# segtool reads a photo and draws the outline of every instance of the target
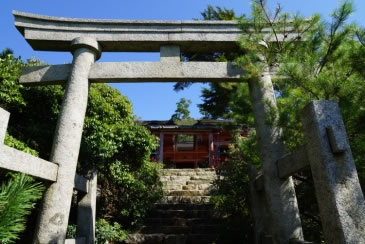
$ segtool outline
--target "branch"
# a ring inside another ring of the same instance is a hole
[[[334,42],[335,38],[335,36],[338,30],[347,18],[351,12],[346,10],[346,4],[343,4],[340,9],[338,13],[336,10],[333,14],[334,20],[330,28],[330,38],[326,54],[325,55],[320,63],[319,68],[315,74],[316,78],[317,77],[329,60],[329,58],[335,50]]]

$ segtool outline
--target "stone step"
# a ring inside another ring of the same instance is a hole
[[[164,203],[166,204],[157,203],[156,205],[155,203],[155,209],[164,210],[210,210],[214,208],[214,205],[212,204],[194,204],[184,203],[168,204]]]
[[[155,209],[151,210],[148,216],[151,218],[212,218],[213,211],[211,210],[164,210]]]
[[[214,181],[212,180],[190,180],[185,182],[187,183],[185,184],[190,185],[199,185],[206,184],[210,184]]]
[[[132,234],[128,236],[127,240],[125,240],[125,244],[204,244],[223,243],[221,242],[217,241],[219,236],[216,234],[192,234],[186,235],[182,234],[178,235],[170,234],[168,235],[160,233],[155,234]]]
[[[172,175],[179,176],[190,175],[188,176],[195,175],[216,175],[216,171],[214,170],[192,170],[186,171],[182,169],[177,169],[179,170],[170,171],[172,170],[166,171],[161,171],[161,174],[164,175]]]
[[[184,244],[216,244],[221,243],[223,244],[223,242],[219,242],[219,234],[215,233],[216,234],[191,234],[187,236],[186,241]]]
[[[178,225],[180,226],[145,226],[141,228],[139,232],[143,234],[163,233],[164,234],[205,234],[216,233],[222,228],[218,225],[204,225],[186,226],[182,226]]]
[[[161,171],[165,173],[176,173],[193,172],[216,172],[215,169],[211,168],[183,168],[181,169],[162,169]]]
[[[155,226],[186,226],[207,225],[218,225],[222,223],[222,220],[218,218],[210,217],[212,218],[175,218],[177,217],[169,218],[163,218],[157,217],[155,218],[146,218],[144,222],[145,225],[148,226],[152,225]]]
[[[162,234],[163,233],[149,234],[143,234],[137,233],[135,234],[130,234],[124,241],[125,244],[163,244],[166,239],[166,235]],[[186,239],[187,239],[184,235],[184,242],[180,242],[182,243],[186,243]],[[179,242],[174,242],[177,243]]]
[[[217,177],[216,173],[214,172],[209,173],[203,172],[193,173],[195,172],[189,172],[187,173],[181,173],[165,174],[167,173],[162,174],[162,176],[166,176],[181,177]]]
[[[193,177],[198,177],[196,176],[176,176],[162,175],[164,176],[160,176],[160,180],[163,181],[187,181],[191,179]]]
[[[186,203],[199,204],[210,203],[210,200],[211,196],[164,196],[160,201],[160,203]]]
[[[198,190],[166,190],[168,191],[164,191],[164,195],[167,196],[205,196],[208,191]]]
[[[216,176],[192,176],[191,175],[190,180],[201,180],[205,181],[204,180],[208,181],[212,181],[216,179]]]
[[[209,184],[190,184],[181,186],[182,190],[209,190],[213,189],[213,184],[207,183]],[[172,188],[171,190],[173,190]]]

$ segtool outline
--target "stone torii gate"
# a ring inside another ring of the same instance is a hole
[[[236,22],[232,21],[135,21],[76,19],[42,16],[14,11],[15,25],[34,50],[57,51],[70,51],[73,55],[73,64],[33,67],[25,68],[19,82],[25,85],[67,84],[61,112],[57,124],[50,161],[58,165],[57,180],[47,189],[35,237],[34,243],[63,243],[65,238],[75,174],[87,102],[90,82],[105,82],[174,81],[238,81],[243,71],[226,62],[180,62],[180,52],[209,52],[238,50],[237,42],[241,34]],[[275,98],[269,73],[265,73],[260,81],[249,83],[259,140],[265,188],[265,195],[270,216],[270,222],[275,243],[287,243],[289,239],[303,239],[301,224],[292,178],[281,179],[277,176],[274,162],[284,155],[284,145],[279,141],[280,131],[264,123],[264,119],[269,109],[263,101],[271,101],[275,107]],[[150,52],[160,52],[161,62],[123,63],[94,63],[100,56],[102,52],[119,52],[117,51]]]
[[[47,189],[35,237],[34,243],[64,243],[69,213],[77,163],[90,83],[101,82],[207,81],[212,82],[216,81],[239,82],[242,71],[229,62],[180,62],[180,52],[210,52],[238,50],[237,41],[241,34],[236,22],[230,21],[134,21],[77,19],[42,16],[14,11],[15,25],[34,50],[57,51],[70,51],[73,55],[73,64],[28,67],[23,70],[20,81],[23,85],[39,85],[66,84],[65,94],[57,126],[49,164],[56,165],[54,183]],[[303,235],[295,191],[291,175],[294,169],[289,169],[288,175],[285,174],[285,166],[284,147],[279,138],[281,133],[279,129],[265,123],[265,119],[269,114],[268,100],[275,108],[276,102],[270,75],[268,71],[262,74],[261,79],[249,83],[251,97],[259,145],[263,173],[256,183],[265,189],[263,195],[269,222],[269,230],[275,244],[289,243],[291,239],[303,241]],[[160,62],[93,63],[100,58],[102,52],[120,52],[160,52]],[[283,38],[279,33],[279,38]]]

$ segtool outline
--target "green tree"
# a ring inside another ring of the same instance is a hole
[[[176,103],[177,107],[174,113],[171,117],[171,120],[178,120],[187,119],[191,119],[190,114],[189,107],[191,104],[192,103],[191,100],[183,98],[182,97],[179,101],[179,102]]]
[[[98,184],[103,190],[99,199],[97,216],[111,223],[117,222],[124,229],[130,229],[139,223],[148,209],[162,196],[161,185],[159,181],[159,165],[150,163],[149,156],[151,152],[157,145],[157,139],[149,133],[147,129],[136,123],[132,111],[132,107],[129,101],[116,90],[104,84],[93,84],[90,89],[89,96],[89,102],[86,115],[77,171],[87,177],[91,171],[98,170]],[[64,93],[64,86],[50,86],[27,88],[19,85],[18,80],[21,68],[25,65],[38,65],[42,63],[37,60],[29,60],[25,63],[19,58],[14,57],[11,53],[7,53],[0,59],[0,105],[11,113],[8,130],[9,136],[9,144],[26,148],[30,152],[36,152],[41,158],[48,159],[51,151],[53,136]],[[7,175],[2,170],[2,175]]]
[[[314,15],[309,19],[302,18],[298,14],[294,15],[283,13],[280,5],[273,11],[268,11],[264,0],[255,0],[252,5],[252,11],[250,17],[242,17],[239,21],[243,34],[240,40],[241,54],[234,62],[246,71],[242,81],[257,80],[263,68],[267,66],[276,73],[273,81],[277,97],[278,110],[271,113],[279,113],[280,118],[275,125],[283,129],[283,134],[282,138],[288,151],[302,144],[304,140],[300,118],[300,111],[310,100],[327,99],[336,99],[339,103],[362,185],[364,186],[365,149],[364,138],[364,102],[362,98],[365,94],[364,77],[364,31],[354,25],[345,23],[353,10],[352,2],[348,1],[344,2],[332,13],[330,22],[322,21],[318,15]],[[252,123],[252,116],[249,108],[250,102],[239,96],[231,95],[225,90],[211,86],[207,91],[203,91],[203,103],[201,108],[207,117],[232,117],[244,122]],[[314,190],[310,172],[304,172],[295,176],[299,183],[296,190],[299,201],[305,235],[310,240],[321,241],[320,227],[321,223],[319,218],[317,205],[313,194]],[[246,109],[237,115],[234,106],[240,103],[247,104]],[[241,85],[235,90],[237,94],[247,94],[247,86]],[[234,184],[235,178],[229,176],[224,178]],[[242,152],[248,153],[248,147],[239,147]],[[270,32],[264,35],[262,30],[270,28]],[[269,116],[266,123],[275,123]],[[283,34],[284,40],[280,42],[279,33]],[[230,198],[222,192],[223,199]],[[299,34],[294,36],[290,32]],[[218,108],[215,112],[214,107]]]

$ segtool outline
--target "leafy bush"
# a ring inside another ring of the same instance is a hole
[[[253,131],[250,138],[237,137],[235,140],[237,144],[235,147],[231,147],[230,149],[228,162],[223,165],[220,170],[220,176],[214,183],[214,185],[217,190],[216,194],[211,200],[214,205],[217,212],[220,216],[224,217],[226,221],[225,230],[222,234],[229,233],[229,236],[223,236],[223,238],[233,241],[235,243],[252,243],[252,229],[249,211],[249,188],[248,167],[250,163],[258,165],[259,161],[257,156],[256,145],[256,139]]]
[[[127,236],[127,232],[122,229],[121,225],[116,222],[113,223],[113,225],[109,224],[105,219],[98,219],[96,222],[96,244],[105,244],[109,243],[110,244],[123,241]]]
[[[158,164],[149,164],[149,155],[158,145],[158,139],[150,134],[147,129],[136,123],[129,100],[118,91],[105,84],[92,84],[89,93],[89,97],[79,158],[79,164],[77,170],[79,174],[87,175],[90,170],[98,169],[98,186],[103,189],[97,211],[97,216],[106,219],[111,222],[118,222],[125,229],[135,226],[149,208],[161,195],[161,186],[158,175]],[[40,65],[41,61],[35,60],[24,62],[19,58],[15,58],[12,53],[6,53],[0,54],[0,105],[11,113],[6,141],[10,145],[47,160],[50,155],[53,137],[64,94],[64,86],[24,87],[18,83],[20,69],[26,65]],[[4,171],[0,171],[0,177],[3,182],[11,174]],[[105,199],[110,195],[112,199]],[[31,229],[26,232],[32,233]]]

